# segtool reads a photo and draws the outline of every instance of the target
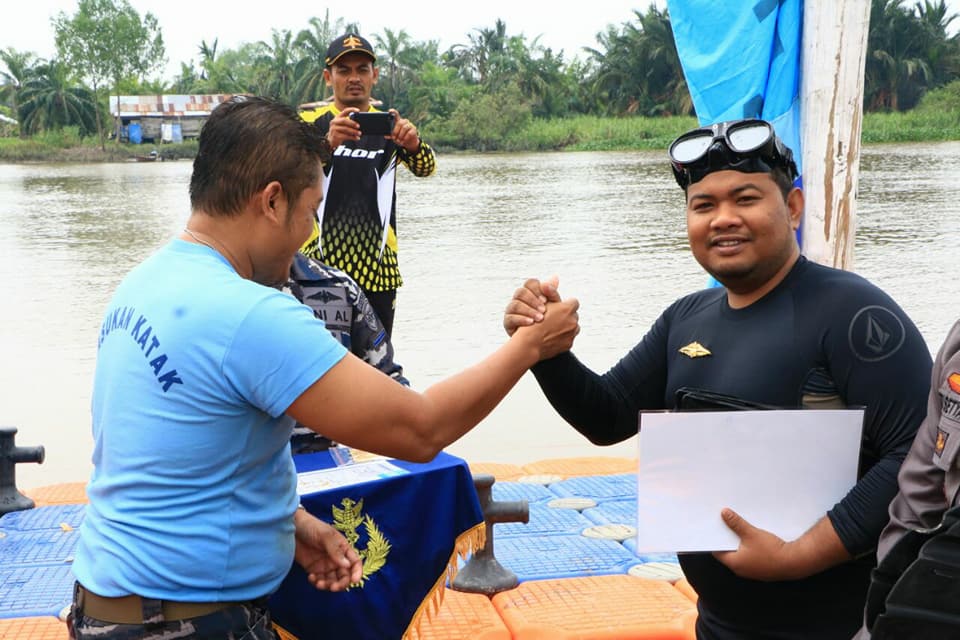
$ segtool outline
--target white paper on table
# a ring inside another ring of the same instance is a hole
[[[297,493],[301,496],[334,488],[406,474],[410,472],[384,460],[373,460],[368,462],[360,462],[347,465],[298,473],[297,478]]]
[[[639,440],[637,552],[642,553],[732,550],[737,548],[739,539],[723,522],[719,512],[728,506],[754,525],[771,532],[788,541],[798,538],[849,492],[856,482],[863,417],[863,409],[839,410],[765,410],[670,412],[642,413]]]

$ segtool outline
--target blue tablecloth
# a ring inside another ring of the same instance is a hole
[[[390,460],[408,473],[303,495],[300,502],[313,514],[340,527],[363,556],[367,573],[361,585],[339,593],[318,591],[308,584],[303,571],[295,563],[278,592],[272,596],[270,607],[276,623],[302,640],[313,638],[397,639],[418,622],[420,612],[437,603],[437,597],[458,557],[483,545],[483,516],[469,469],[464,460],[442,453],[426,465]],[[293,456],[299,473],[336,466],[328,452]]]

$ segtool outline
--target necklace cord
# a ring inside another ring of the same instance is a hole
[[[184,232],[192,238],[198,243],[202,244],[220,253],[220,251],[213,245],[197,236],[192,230],[185,226]]]
[[[222,244],[211,236],[211,240],[216,244],[216,246],[196,235],[194,231],[187,227],[184,227],[184,232],[197,242],[213,250],[221,256],[239,273],[238,262],[236,262],[232,253]]]

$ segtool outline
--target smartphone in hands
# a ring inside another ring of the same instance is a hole
[[[363,135],[390,135],[393,131],[395,119],[393,114],[389,112],[373,111],[366,112],[350,112],[349,117],[360,125],[360,130]]]

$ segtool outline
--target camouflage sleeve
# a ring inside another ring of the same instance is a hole
[[[398,147],[398,157],[416,177],[426,177],[432,175],[436,169],[436,158],[434,150],[421,138],[418,150],[412,154],[402,147]]]
[[[404,377],[402,367],[394,359],[394,350],[384,327],[363,292],[354,284],[346,288],[354,309],[351,330],[351,350],[356,356],[378,369],[404,386],[410,386],[409,381]]]

